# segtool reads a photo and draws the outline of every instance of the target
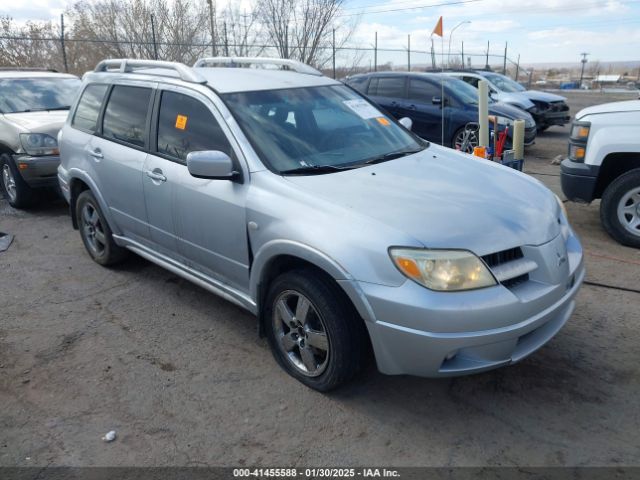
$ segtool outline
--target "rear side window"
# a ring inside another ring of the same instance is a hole
[[[192,97],[178,93],[168,91],[164,91],[161,98],[158,122],[157,152],[185,161],[187,154],[193,151],[216,150],[224,152],[233,157],[232,148],[220,126],[211,112],[203,103]]]
[[[478,88],[479,80],[479,79],[474,77],[464,76],[465,77],[461,77],[465,82],[477,88]]]
[[[355,77],[357,78],[350,79],[347,83],[348,85],[362,93],[366,93],[366,85],[369,79],[368,77]]]
[[[402,98],[406,95],[404,94],[405,84],[405,77],[400,76],[396,77],[380,77],[376,79],[372,79],[369,89],[369,94],[372,95],[384,97],[398,97]],[[377,83],[373,81],[377,79]]]
[[[102,103],[108,88],[107,85],[93,84],[86,87],[80,99],[73,118],[72,126],[92,132],[97,131],[97,123]]]
[[[441,87],[424,80],[411,78],[409,88],[409,98],[419,102],[431,104],[433,97],[442,97]]]
[[[108,101],[105,111],[103,123],[103,137],[112,139],[140,147],[145,147],[146,121],[151,95],[151,89],[147,88],[118,85],[114,87]]]

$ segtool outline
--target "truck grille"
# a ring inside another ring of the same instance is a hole
[[[567,111],[569,110],[569,106],[563,101],[558,101],[560,102],[552,102],[550,105],[550,110],[554,112],[562,112]]]
[[[482,256],[482,258],[498,281],[507,288],[512,288],[529,280],[529,273],[537,269],[538,265],[532,260],[525,259],[522,251],[519,246],[514,248]]]

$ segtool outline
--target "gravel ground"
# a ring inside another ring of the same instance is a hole
[[[52,198],[30,212],[17,212],[0,199],[0,230],[16,235],[13,245],[0,258],[0,466],[208,465],[333,466],[473,466],[522,465],[531,466],[640,465],[640,328],[640,294],[609,287],[637,288],[640,252],[616,244],[600,228],[597,202],[590,206],[567,204],[570,219],[582,239],[586,251],[587,281],[608,286],[585,285],[579,294],[575,314],[565,328],[544,348],[518,365],[475,376],[439,380],[380,375],[372,366],[350,386],[328,396],[309,390],[283,373],[273,360],[265,340],[257,338],[254,318],[235,306],[135,256],[119,268],[103,269],[87,257],[77,232],[72,229],[65,204]],[[551,127],[527,152],[526,169],[559,194],[559,167],[549,162],[566,151],[568,128]],[[584,106],[630,97],[578,92],[568,95],[573,113]],[[117,440],[108,444],[100,439],[108,430],[117,430]]]

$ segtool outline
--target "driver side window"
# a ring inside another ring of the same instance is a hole
[[[224,132],[209,109],[200,101],[187,95],[169,91],[163,91],[160,103],[157,134],[157,152],[175,158],[182,161],[186,161],[187,154],[193,151],[214,150],[222,151],[233,158],[232,148]]]

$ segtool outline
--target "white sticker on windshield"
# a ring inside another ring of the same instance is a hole
[[[365,100],[363,99],[355,99],[353,100],[347,100],[342,102],[352,110],[363,119],[369,119],[379,117],[383,114]]]

